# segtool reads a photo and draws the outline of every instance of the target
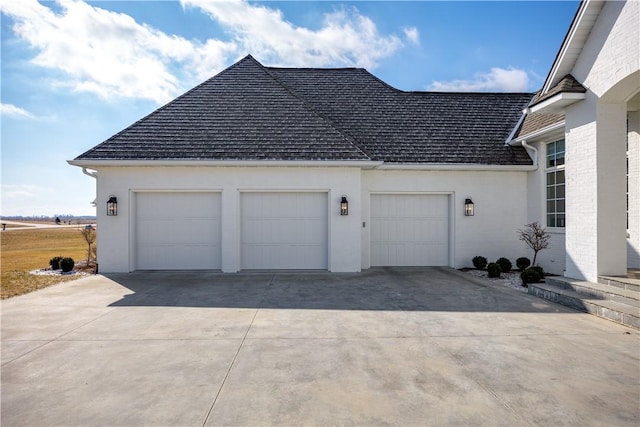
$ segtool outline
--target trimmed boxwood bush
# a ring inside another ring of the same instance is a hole
[[[485,269],[487,265],[487,260],[485,257],[481,256],[475,256],[472,260],[472,262],[475,268],[481,270]]]
[[[500,266],[496,263],[489,263],[487,266],[488,277],[491,278],[499,278],[500,276],[501,270]]]
[[[529,283],[536,283],[540,281],[543,276],[540,273],[539,268],[533,267],[528,267],[522,271],[520,276],[522,281],[523,286],[527,287]]]
[[[68,272],[72,271],[73,267],[74,267],[75,263],[73,259],[69,257],[65,257],[60,260],[60,266],[62,270],[62,272]]]
[[[543,279],[545,274],[543,268],[539,266],[532,266],[528,268],[534,269],[539,272],[540,280]]]
[[[531,261],[526,257],[521,257],[516,260],[516,265],[519,271],[523,271],[528,267],[531,265]]]
[[[57,257],[53,257],[49,262],[49,266],[50,265],[52,270],[58,270],[62,267],[60,267],[60,261],[64,258],[60,256],[55,256]]]
[[[512,264],[510,260],[504,257],[500,257],[496,262],[500,267],[502,272],[506,273],[510,272],[512,268]]]

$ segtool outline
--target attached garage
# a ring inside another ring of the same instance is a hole
[[[207,192],[137,192],[135,196],[135,264],[137,270],[162,270],[221,269],[221,198],[219,193]]]
[[[371,266],[449,266],[449,196],[445,194],[371,194]]]
[[[328,269],[328,196],[326,192],[270,192],[250,193],[241,193],[241,269]]]
[[[522,245],[516,238],[504,238],[527,219],[527,176],[535,166],[525,147],[504,145],[522,119],[522,110],[532,101],[532,93],[474,93],[402,92],[361,69],[282,68],[265,66],[249,56],[86,152],[71,162],[98,180],[97,207],[100,245],[99,260],[101,272],[126,272],[136,270],[172,270],[219,269],[226,273],[255,270],[318,270],[353,273],[372,266],[467,266],[475,255],[489,248],[520,255]],[[462,214],[460,202],[454,195],[483,195],[485,214],[454,222]],[[494,213],[504,211],[495,200],[515,200],[498,222]],[[107,215],[106,204],[112,197],[118,200],[117,215]],[[339,214],[342,195],[349,204],[348,215]],[[451,112],[444,121],[428,119],[442,116],[443,111]]]

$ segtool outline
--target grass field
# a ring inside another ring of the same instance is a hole
[[[87,245],[79,230],[67,228],[68,229],[38,229],[4,232],[0,233],[1,263],[0,267],[1,297],[3,299],[29,292],[58,283],[76,279],[81,276],[37,276],[29,274],[31,270],[49,268],[49,260],[55,256],[65,256],[73,258],[76,262],[86,259],[86,251]]]

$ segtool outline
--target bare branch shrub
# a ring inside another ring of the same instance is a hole
[[[87,266],[93,258],[95,261],[96,249],[94,244],[96,240],[96,231],[91,225],[86,227],[82,228],[81,227],[80,232],[88,245],[87,254]]]
[[[534,251],[534,255],[532,265],[536,266],[536,260],[538,252],[549,247],[550,234],[536,222],[533,223],[527,224],[524,229],[518,230],[519,240],[523,241]]]

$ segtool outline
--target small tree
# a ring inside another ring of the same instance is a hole
[[[536,266],[536,260],[538,252],[549,247],[550,234],[536,222],[525,225],[525,229],[518,230],[519,240],[523,241],[534,251],[534,255],[532,265]]]
[[[90,263],[92,256],[95,252],[94,245],[96,238],[96,230],[91,226],[89,225],[79,230],[88,245],[87,254],[87,265]]]

